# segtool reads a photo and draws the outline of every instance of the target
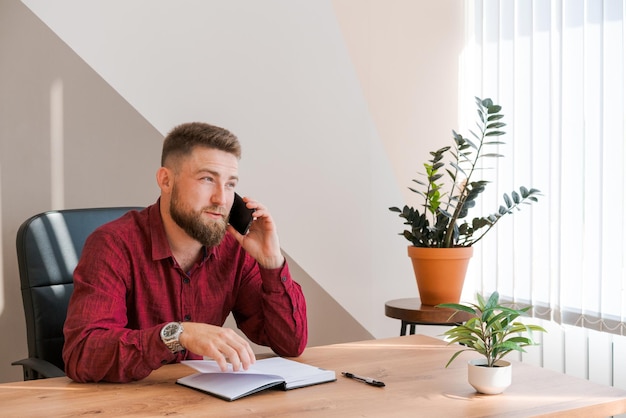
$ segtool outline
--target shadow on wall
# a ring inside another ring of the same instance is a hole
[[[372,339],[375,337],[369,332],[310,276],[287,254],[284,253],[294,280],[301,285],[307,302],[307,309],[309,334],[308,347],[323,345]],[[255,354],[263,354],[271,352],[270,348],[252,344]],[[235,321],[230,314],[225,324],[226,327],[236,329]],[[238,334],[243,335],[238,329]]]

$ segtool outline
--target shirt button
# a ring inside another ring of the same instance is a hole
[[[190,283],[190,279],[186,277],[183,279],[183,283],[188,284]]]
[[[164,365],[168,363],[168,361],[164,359],[165,360],[161,360],[161,364]]]
[[[287,277],[286,276],[282,276],[281,279],[281,280],[283,283],[287,281]]]
[[[190,321],[191,319],[191,315],[188,314],[184,316],[184,320],[186,321]]]

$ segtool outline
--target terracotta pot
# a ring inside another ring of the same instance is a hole
[[[408,246],[408,254],[412,261],[414,271],[420,296],[421,303],[427,305],[436,305],[442,303],[458,303],[460,299],[468,264],[473,252],[473,247],[437,248],[427,248]]]
[[[499,360],[495,363],[495,367],[486,367],[487,360],[483,358],[468,361],[468,382],[479,392],[485,394],[500,394],[511,385],[512,377],[512,368],[510,362],[503,360]]]

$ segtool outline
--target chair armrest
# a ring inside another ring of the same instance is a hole
[[[61,377],[65,376],[64,371],[48,361],[36,358],[27,358],[10,363],[13,365],[20,365],[23,367],[24,375],[24,380],[32,380],[40,378],[44,378]]]

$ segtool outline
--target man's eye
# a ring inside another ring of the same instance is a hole
[[[230,189],[235,189],[236,185],[236,183],[227,183],[226,186]]]

